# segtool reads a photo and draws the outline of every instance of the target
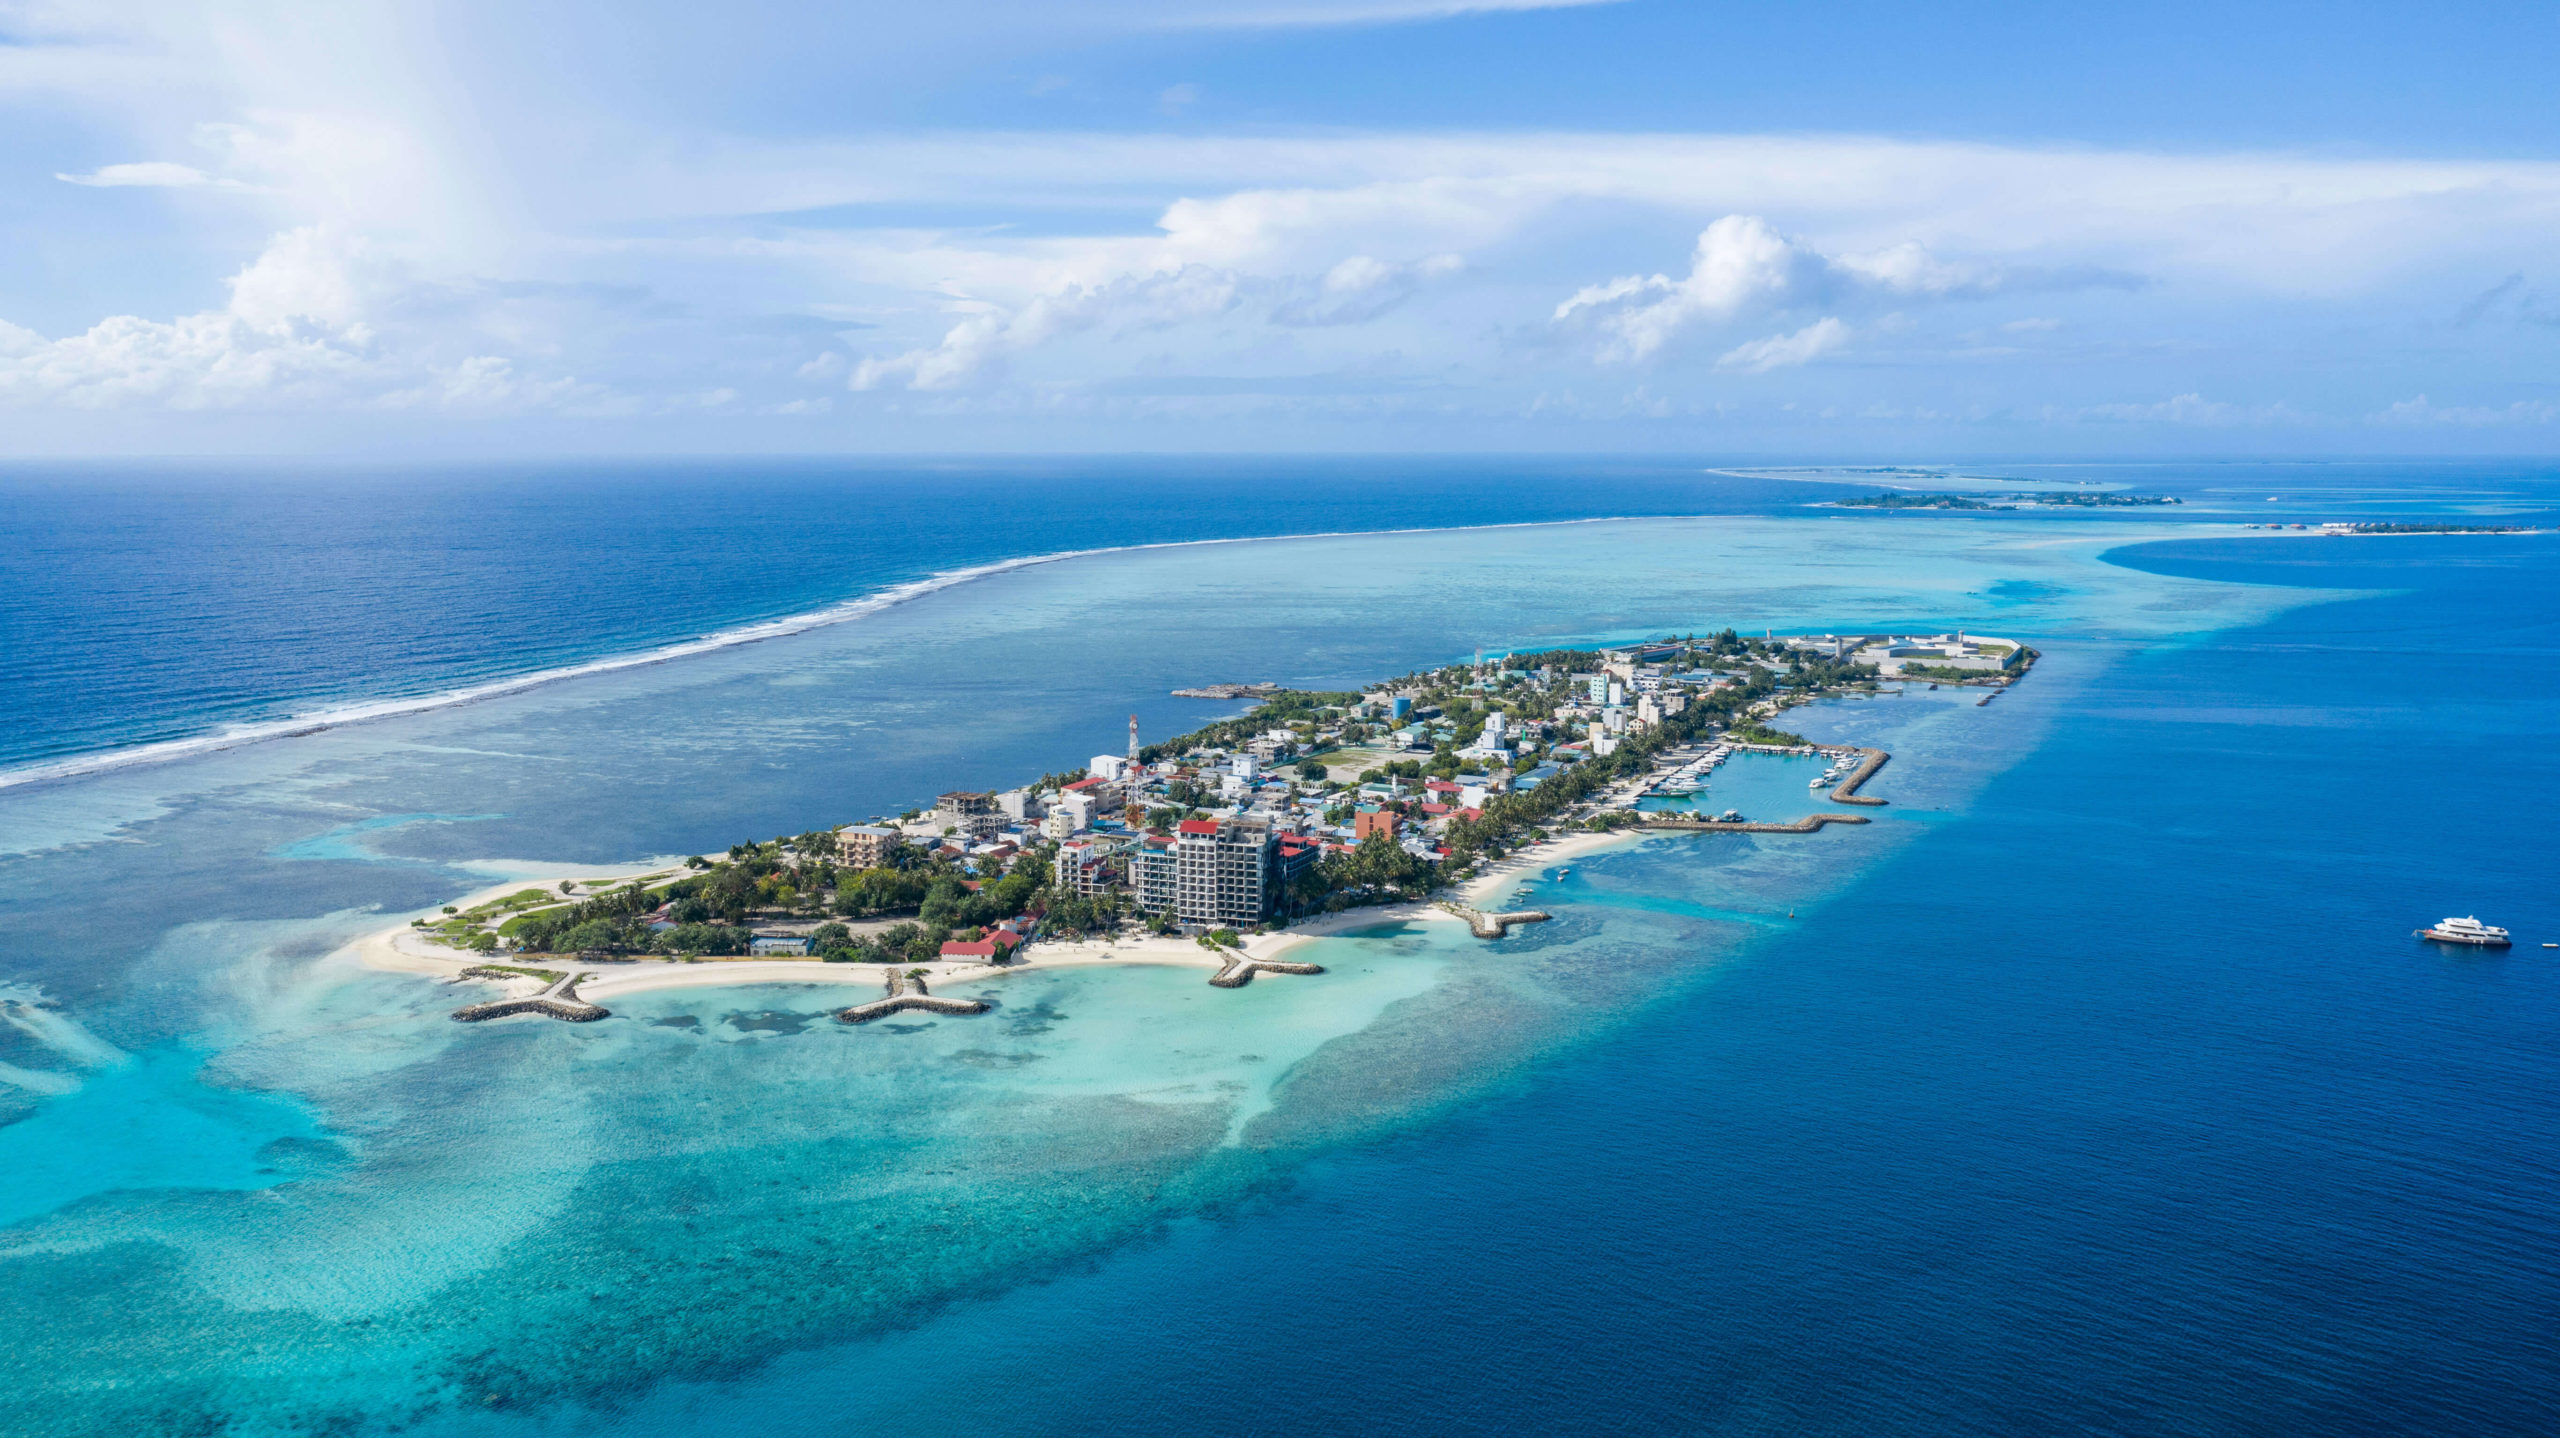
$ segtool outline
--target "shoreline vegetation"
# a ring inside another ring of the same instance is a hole
[[[1320,967],[1279,962],[1281,951],[1322,937],[1429,922],[1465,922],[1486,938],[1545,914],[1484,912],[1530,871],[1667,830],[1803,833],[1864,816],[1824,815],[1790,825],[1637,808],[1670,767],[1711,765],[1735,750],[1818,751],[1772,723],[1786,708],[1904,678],[2006,687],[2031,667],[2036,652],[2020,644],[1955,636],[1745,637],[1730,629],[1613,649],[1516,653],[1409,674],[1352,692],[1293,691],[1263,684],[1201,686],[1256,700],[1252,708],[1173,739],[1129,749],[1001,793],[945,793],[934,807],[647,865],[581,866],[580,877],[496,884],[354,946],[363,964],[507,986],[507,996],[455,1014],[476,1019],[528,1012],[583,1022],[606,1014],[597,999],[646,989],[779,983],[861,983],[896,999],[1007,974],[1090,964],[1168,964],[1204,968],[1230,988],[1260,973],[1321,973]],[[1217,910],[1177,870],[1185,847],[1229,854]],[[1866,757],[1837,795],[1844,803],[1883,803],[1854,792],[1885,760],[1884,750],[1833,750],[1836,771]]]
[[[2007,493],[1985,492],[1971,494],[1886,492],[1826,502],[1821,507],[1855,509],[1914,510],[2014,511],[2023,508],[2108,508],[2169,506],[2184,503],[2175,496],[2118,493],[2109,491],[2036,491]]]

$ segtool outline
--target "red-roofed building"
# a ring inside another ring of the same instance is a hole
[[[1008,952],[1022,941],[1020,936],[1008,930],[998,929],[990,931],[987,937],[975,942],[947,941],[940,946],[940,956],[945,959],[977,959],[992,960]]]
[[[1218,831],[1218,822],[1211,820],[1183,820],[1177,826],[1178,833],[1183,835],[1204,836],[1215,836]]]

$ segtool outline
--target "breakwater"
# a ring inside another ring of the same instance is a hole
[[[1326,972],[1321,965],[1309,963],[1254,959],[1237,950],[1229,950],[1219,971],[1208,980],[1211,985],[1226,988],[1242,988],[1260,973],[1311,975]]]
[[[1873,806],[1881,806],[1889,801],[1857,793],[1861,786],[1891,760],[1889,752],[1878,748],[1861,748],[1857,751],[1864,756],[1864,760],[1854,772],[1832,790],[1833,800],[1843,803]]]
[[[551,977],[551,981],[539,994],[501,999],[463,1007],[450,1016],[458,1022],[478,1022],[527,1013],[573,1023],[593,1022],[610,1016],[611,1011],[578,998],[577,985],[590,975],[574,972],[552,975],[545,971],[534,971],[529,974],[478,965],[462,971],[462,977],[508,980],[525,977]]]
[[[883,998],[841,1010],[836,1016],[841,1022],[859,1024],[900,1012],[913,1011],[947,1015],[968,1015],[988,1011],[989,1004],[975,999],[956,999],[931,995],[921,974],[910,976],[893,969],[886,973],[886,993]]]
[[[1438,907],[1468,922],[1472,933],[1479,939],[1494,940],[1505,937],[1511,925],[1546,922],[1552,920],[1552,914],[1537,910],[1490,912],[1443,900]]]
[[[1829,824],[1863,825],[1871,822],[1870,818],[1860,815],[1822,813],[1790,823],[1704,820],[1646,816],[1638,822],[1640,827],[1650,830],[1706,832],[1781,833],[1797,834],[1814,832]]]

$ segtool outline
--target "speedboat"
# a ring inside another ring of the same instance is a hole
[[[2415,936],[2435,942],[2485,947],[2507,947],[2512,943],[2507,929],[2481,924],[2475,917],[2447,917],[2433,927],[2416,931]]]

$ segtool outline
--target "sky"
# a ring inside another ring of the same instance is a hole
[[[1605,450],[1797,457],[2553,454],[2560,441],[2560,5],[2543,4],[1753,5],[1643,0],[943,0],[939,3],[335,3],[0,0],[0,455]]]

